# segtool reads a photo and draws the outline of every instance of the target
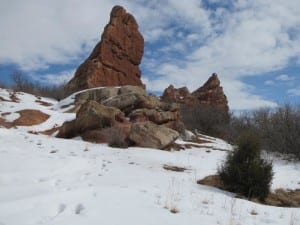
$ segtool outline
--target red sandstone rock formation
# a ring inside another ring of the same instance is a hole
[[[195,91],[190,93],[186,87],[175,89],[172,84],[166,89],[161,97],[163,101],[170,102],[180,103],[184,105],[193,105],[198,104],[204,106],[211,106],[220,109],[228,111],[229,107],[228,108],[228,103],[226,95],[224,93],[223,89],[220,85],[220,81],[218,78],[217,74],[214,73],[207,81],[204,85]]]
[[[188,87],[182,87],[177,89],[172,85],[171,85],[167,88],[166,88],[161,98],[162,98],[163,101],[170,102],[174,102],[178,103],[185,104],[189,102],[193,101],[193,97],[187,88]]]
[[[84,140],[98,143],[107,142],[111,143],[118,139],[123,140],[119,143],[124,145],[150,147],[162,149],[173,142],[180,135],[177,131],[182,132],[184,126],[181,121],[179,109],[179,105],[162,102],[154,95],[147,95],[145,91],[142,87],[132,86],[123,86],[121,87],[106,87],[98,89],[85,90],[75,95],[74,108],[77,117],[74,120],[65,122],[60,128],[57,137],[64,138],[71,138],[77,136],[81,136]]]
[[[200,104],[205,105],[211,106],[228,111],[229,107],[228,108],[228,103],[226,95],[224,93],[223,89],[220,85],[220,81],[216,73],[213,73],[212,75],[203,86],[198,89],[192,93],[192,97],[193,96],[197,99]]]
[[[120,6],[115,6],[111,11],[109,24],[105,28],[100,41],[96,46],[89,57],[78,68],[73,78],[67,85],[67,89],[72,92],[89,88],[101,86],[118,86],[127,85],[144,86],[140,80],[141,72],[139,68],[142,59],[144,48],[144,39],[138,29],[138,25],[134,17],[125,11],[125,9]]]

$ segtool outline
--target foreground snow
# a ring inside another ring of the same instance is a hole
[[[49,107],[37,105],[34,96],[26,95],[20,95],[21,103],[1,102],[1,112],[12,112],[11,117],[18,110],[27,108],[38,109],[50,115],[49,119],[41,125],[30,127],[20,127],[8,129],[0,128],[0,225],[33,225],[37,224],[54,225],[74,225],[78,224],[97,225],[101,224],[108,225],[194,225],[232,225],[236,224],[247,225],[257,224],[300,225],[300,209],[273,207],[257,204],[240,199],[233,198],[230,193],[213,188],[196,184],[197,180],[216,173],[218,165],[222,163],[230,147],[226,142],[210,138],[213,143],[198,148],[177,152],[168,152],[157,150],[141,148],[117,149],[103,145],[87,143],[80,140],[67,140],[41,135],[28,134],[27,130],[41,130],[52,127],[55,121],[61,121],[70,119],[75,115],[60,112],[55,106]],[[275,175],[272,188],[300,188],[300,165],[275,159],[274,164]],[[162,169],[164,164],[184,167],[189,169],[182,173],[169,171]],[[0,92],[0,96],[5,96],[5,92]]]
[[[229,194],[216,189],[196,184],[196,180],[215,173],[218,165],[224,158],[226,151],[208,151],[204,148],[175,152],[166,152],[157,150],[137,148],[124,149],[113,149],[103,145],[96,145],[76,140],[66,140],[38,135],[33,135],[14,130],[0,129],[1,144],[0,149],[0,225],[26,224],[90,224],[126,224],[130,225],[151,224],[192,224],[283,224],[300,224],[300,216],[299,209],[291,209],[265,206],[234,198]],[[279,166],[281,172],[287,175],[292,171],[297,176],[290,179],[286,176],[282,176],[287,186],[292,187],[300,186],[294,182],[300,177],[299,165],[281,164]],[[167,171],[162,168],[163,164],[182,166],[190,169],[182,173]],[[275,187],[279,184],[280,178],[275,175]],[[170,210],[179,211],[175,215]]]

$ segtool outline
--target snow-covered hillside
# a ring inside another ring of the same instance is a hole
[[[94,225],[98,224],[111,225],[195,225],[238,225],[266,224],[279,225],[300,225],[300,209],[265,206],[241,199],[233,198],[232,194],[208,186],[198,185],[196,181],[208,175],[215,174],[218,167],[225,158],[227,152],[213,149],[231,150],[231,146],[219,139],[211,139],[213,143],[206,147],[192,148],[188,150],[171,152],[142,148],[133,148],[123,149],[111,148],[104,144],[95,144],[84,142],[78,139],[68,140],[55,138],[51,136],[30,134],[26,131],[39,131],[50,129],[56,125],[60,125],[63,121],[72,119],[75,115],[71,113],[63,113],[57,102],[49,99],[40,98],[40,101],[52,103],[51,107],[40,105],[35,96],[21,93],[17,95],[19,102],[11,102],[10,95],[6,90],[0,89],[0,116],[8,121],[14,121],[18,116],[17,111],[24,109],[37,109],[49,115],[49,119],[43,124],[27,127],[0,128],[0,225],[36,225],[40,224],[51,225],[83,224]],[[272,188],[288,188],[295,189],[300,188],[300,164],[274,159],[274,177]],[[180,166],[188,169],[183,172],[176,172],[163,169],[163,165]]]

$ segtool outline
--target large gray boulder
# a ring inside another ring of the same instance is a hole
[[[129,135],[129,139],[134,142],[136,146],[152,148],[161,149],[163,149],[172,143],[179,137],[179,133],[174,130],[168,128],[164,126],[158,125],[155,124],[149,121],[145,122],[141,122],[135,123],[131,126],[131,129]]]
[[[79,111],[77,112],[75,120],[64,123],[59,132],[57,136],[59,137],[68,138],[81,134],[88,130],[100,129],[113,126],[117,122],[123,122],[125,119],[124,115],[119,109],[105,106],[100,104],[95,101],[88,101],[82,105]]]
[[[126,113],[128,113],[132,111],[134,109],[139,108],[146,99],[146,97],[145,95],[141,95],[137,93],[128,93],[130,94],[125,94],[119,95],[115,97],[108,99],[102,102],[102,104],[110,107],[114,107],[119,109]]]

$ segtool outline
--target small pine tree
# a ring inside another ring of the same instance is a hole
[[[256,135],[252,133],[248,133],[241,136],[238,142],[237,147],[232,153],[228,154],[227,158],[224,164],[219,168],[218,173],[225,186],[227,190],[242,194],[248,198],[257,198],[263,201],[267,196],[269,194],[271,182],[273,177],[272,164],[262,159],[260,155],[261,151],[260,141]]]

